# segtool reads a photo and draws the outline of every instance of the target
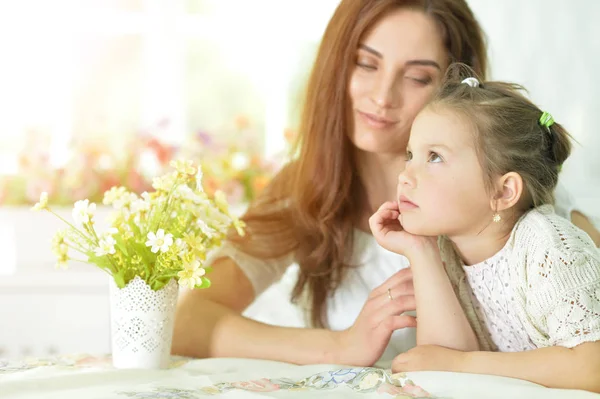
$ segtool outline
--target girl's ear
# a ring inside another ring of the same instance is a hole
[[[496,212],[503,211],[511,208],[517,204],[523,194],[524,187],[522,178],[517,172],[509,172],[496,180],[496,196],[491,201],[491,208]]]

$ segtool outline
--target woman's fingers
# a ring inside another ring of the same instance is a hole
[[[372,320],[374,324],[379,324],[387,318],[393,316],[401,315],[402,313],[415,310],[416,306],[416,301],[414,295],[403,295],[390,300],[389,298],[385,298],[384,303],[378,308],[373,307]]]
[[[407,315],[401,315],[397,316],[391,316],[388,327],[392,331],[404,328],[411,327],[417,327],[417,321],[416,317]]]
[[[387,295],[387,290],[395,288],[398,285],[400,285],[406,282],[412,284],[412,271],[410,266],[399,271],[394,274],[383,283],[372,291],[369,298],[374,298],[379,296],[383,294]],[[402,295],[402,292],[396,292],[397,295]],[[391,294],[394,295],[394,293]]]

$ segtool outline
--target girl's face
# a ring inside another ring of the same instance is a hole
[[[356,53],[356,62],[350,78],[349,91],[353,124],[350,137],[354,145],[360,150],[376,153],[392,153],[404,155],[411,126],[416,115],[424,107],[443,78],[443,74],[447,67],[447,52],[443,44],[441,35],[435,21],[421,12],[407,9],[400,9],[381,19],[361,40]]]
[[[398,196],[401,224],[410,233],[429,236],[448,235],[451,239],[478,234],[492,219],[491,198],[485,187],[484,174],[476,150],[474,128],[458,115],[442,107],[433,108],[428,105],[416,118],[413,124],[407,149],[407,160],[405,170],[399,175]]]

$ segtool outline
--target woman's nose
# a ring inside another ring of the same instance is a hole
[[[398,108],[401,104],[401,90],[394,77],[388,77],[382,76],[376,83],[371,96],[372,101],[380,108]]]

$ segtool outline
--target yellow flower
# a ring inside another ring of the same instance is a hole
[[[236,230],[238,234],[238,235],[243,236],[245,235],[245,230],[244,230],[246,226],[245,222],[239,219],[235,218],[233,218],[233,225]]]
[[[40,196],[40,198],[39,202],[34,205],[32,209],[35,211],[38,211],[48,209],[48,193],[46,192],[42,192]]]
[[[176,182],[177,172],[172,174],[168,174],[161,177],[155,177],[153,180],[152,187],[158,191],[169,192],[172,188]]]
[[[202,276],[204,276],[206,272],[202,267],[200,267],[201,264],[199,260],[196,259],[192,261],[185,263],[183,267],[185,269],[178,272],[179,282],[180,285],[193,289],[197,285],[202,285]]]
[[[197,172],[197,170],[194,166],[193,161],[189,160],[175,160],[170,162],[170,165],[176,169],[178,173],[182,175],[186,175],[195,176]]]
[[[67,269],[68,267],[68,261],[69,259],[67,253],[67,249],[65,244],[62,244],[61,247],[60,251],[62,251],[63,252],[57,254],[57,259],[56,268],[59,269]]]
[[[218,190],[217,190],[214,195],[214,200],[217,207],[220,211],[228,215],[229,213],[229,206],[227,201],[226,196],[222,191]]]

